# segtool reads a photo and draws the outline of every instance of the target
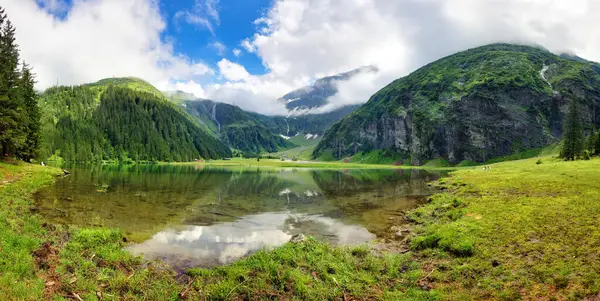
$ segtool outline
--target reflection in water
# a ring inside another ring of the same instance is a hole
[[[71,176],[57,180],[56,184],[37,192],[37,208],[43,215],[57,223],[117,227],[121,228],[129,240],[139,243],[130,247],[133,252],[143,254],[148,258],[160,257],[180,266],[189,266],[197,264],[210,266],[229,262],[259,248],[277,246],[287,241],[291,235],[302,233],[339,244],[351,244],[371,240],[375,235],[386,238],[391,226],[398,223],[400,212],[418,206],[431,191],[426,184],[441,175],[417,170],[330,170],[215,168],[192,166],[140,166],[95,166],[73,167]]]
[[[170,262],[174,267],[185,268],[201,265],[207,267],[231,263],[237,259],[262,248],[272,248],[283,244],[288,241],[293,235],[301,233],[336,244],[351,245],[373,240],[376,236],[360,225],[348,225],[336,220],[320,215],[293,214],[281,212],[279,213],[265,213],[247,216],[233,222],[221,223],[208,226],[188,226],[178,229],[167,229],[156,234],[150,239],[142,243],[131,246],[127,248],[134,253],[143,255],[148,259],[160,258]]]

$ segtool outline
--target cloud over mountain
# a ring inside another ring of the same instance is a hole
[[[600,62],[600,28],[596,19],[600,6],[600,0],[432,0],[275,0],[253,24],[239,24],[255,27],[255,34],[213,50],[226,56],[213,64],[206,64],[203,59],[178,50],[169,38],[164,36],[167,24],[174,16],[164,15],[157,0],[78,0],[65,7],[63,0],[41,1],[47,4],[41,6],[34,0],[0,0],[17,27],[17,35],[23,58],[36,69],[39,89],[51,86],[58,80],[61,84],[78,84],[114,76],[139,76],[162,89],[184,88],[187,92],[204,93],[198,96],[233,103],[249,110],[272,114],[284,112],[285,108],[277,99],[289,92],[312,83],[316,79],[368,65],[376,66],[380,71],[375,74],[366,74],[338,84],[339,93],[330,98],[331,103],[341,104],[363,102],[381,87],[431,61],[464,49],[500,41],[541,45],[555,52],[567,51]],[[212,28],[224,22],[218,1],[195,1],[194,6],[182,12],[205,18]],[[242,60],[255,55],[267,70],[260,74],[251,73]],[[57,17],[55,10],[66,8],[65,17]]]

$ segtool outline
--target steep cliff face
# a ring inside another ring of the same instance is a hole
[[[315,150],[313,156],[341,158],[377,149],[384,149],[398,154],[415,165],[422,164],[430,159],[442,157],[456,164],[464,160],[484,161],[494,157],[507,155],[528,149],[542,147],[559,140],[562,133],[562,121],[568,102],[572,99],[580,103],[583,118],[588,128],[600,126],[600,68],[594,63],[557,56],[545,50],[531,47],[505,44],[494,44],[465,51],[439,60],[393,82],[371,97],[367,103],[333,126]]]

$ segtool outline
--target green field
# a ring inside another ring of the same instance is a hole
[[[306,139],[304,135],[298,133],[298,135],[291,137],[288,141],[292,143],[298,147],[274,153],[267,154],[267,156],[278,157],[283,157],[289,159],[295,158],[299,160],[311,160],[313,151],[317,144],[321,141],[322,137],[318,137],[317,139]]]
[[[579,300],[598,293],[600,289],[600,265],[598,215],[600,211],[600,182],[598,178],[600,160],[566,162],[548,157],[494,164],[491,170],[465,169],[452,173],[450,178],[443,179],[438,183],[447,191],[432,198],[429,204],[410,213],[409,217],[415,224],[415,237],[411,242],[411,247],[418,252],[422,261],[427,263],[431,275],[427,279],[431,286],[443,294],[448,300],[490,299],[513,300]]]

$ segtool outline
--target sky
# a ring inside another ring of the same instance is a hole
[[[290,91],[312,83],[316,79],[368,65],[376,66],[380,72],[360,74],[349,81],[338,83],[339,92],[329,99],[332,107],[366,102],[371,95],[395,79],[406,75],[425,64],[455,52],[495,42],[507,42],[542,46],[554,52],[574,53],[589,60],[600,61],[600,23],[596,20],[600,8],[600,0],[269,0],[0,0],[1,5],[17,28],[17,39],[23,59],[34,68],[40,90],[56,85],[76,85],[111,77],[134,76],[144,79],[164,91],[181,90],[203,98],[235,104],[244,109],[265,114],[286,114],[285,107],[277,99]]]

